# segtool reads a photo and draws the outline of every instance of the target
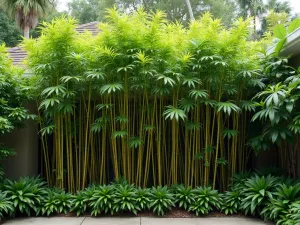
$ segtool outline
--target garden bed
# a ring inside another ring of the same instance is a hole
[[[6,181],[2,188],[0,213],[7,217],[41,216],[68,217],[82,216],[95,217],[151,217],[174,218],[220,217],[231,216],[237,217],[250,216],[267,220],[278,221],[288,224],[297,224],[300,220],[300,185],[299,181],[283,177],[268,175],[269,176],[259,175],[254,173],[236,174],[230,189],[224,193],[220,193],[210,187],[199,187],[193,188],[180,185],[176,185],[169,187],[136,188],[134,184],[128,184],[126,180],[116,181],[108,185],[93,185],[75,194],[67,193],[63,190],[56,188],[50,188],[39,178],[23,178],[17,181]]]

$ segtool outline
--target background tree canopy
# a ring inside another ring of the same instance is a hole
[[[115,6],[120,10],[127,13],[137,10],[139,7],[143,7],[147,12],[158,10],[164,10],[167,14],[167,18],[173,22],[178,21],[186,25],[189,19],[187,7],[184,0],[160,0],[156,1],[152,0],[135,1],[129,0],[102,0],[98,1],[92,0],[73,0],[69,5],[69,13],[77,19],[78,19],[80,23],[85,23],[97,20],[104,21],[105,9],[114,7]],[[269,0],[265,2],[260,0],[240,0],[191,0],[192,9],[195,17],[201,16],[204,12],[208,11],[216,18],[220,18],[226,26],[230,26],[232,22],[240,16],[247,18],[252,16],[256,23],[263,23],[262,27],[259,33],[262,34],[267,30],[267,22],[265,18],[269,15],[271,11],[278,13],[286,13],[287,17],[291,16],[291,9],[287,1]]]
[[[291,15],[291,9],[289,5],[286,1],[273,0],[269,0],[265,2],[260,0],[238,1],[240,0],[190,0],[194,16],[197,18],[207,11],[211,13],[213,17],[221,19],[224,25],[228,27],[231,26],[232,22],[241,16],[245,19],[251,16],[255,22],[254,24],[261,24],[261,26],[255,26],[257,30],[256,38],[261,38],[263,34],[271,30],[267,27],[272,27],[278,23],[285,23],[292,17],[298,16],[296,15]],[[169,20],[174,22],[177,21],[187,26],[189,19],[188,10],[184,0],[140,0],[136,1],[130,0],[73,0],[68,4],[69,10],[66,12],[57,12],[57,10],[53,8],[49,8],[41,19],[41,21],[51,21],[55,16],[59,16],[63,14],[69,14],[78,20],[80,25],[82,24],[94,21],[106,21],[105,14],[107,8],[111,8],[115,6],[121,11],[125,13],[129,13],[135,11],[140,7],[143,7],[145,11],[149,12],[159,10],[165,11]],[[7,15],[0,10],[0,27],[8,31],[0,33],[0,42],[4,42],[8,46],[13,46],[17,44],[20,39],[20,32],[13,21],[9,19]],[[39,27],[30,31],[30,36],[35,37],[39,37]]]
[[[4,43],[8,46],[15,46],[22,40],[20,31],[17,27],[14,21],[10,19],[6,12],[4,12],[0,7],[0,44]]]
[[[167,18],[172,21],[176,21],[184,23],[188,23],[188,11],[186,6],[185,1],[179,0],[161,0],[157,1],[149,0],[143,1],[121,0],[103,0],[99,1],[91,0],[73,0],[69,5],[69,11],[71,15],[78,19],[80,23],[84,23],[93,21],[98,20],[105,20],[105,11],[107,8],[111,8],[115,6],[121,11],[126,12],[131,12],[136,10],[140,7],[142,7],[148,12],[159,10],[165,11],[167,14]],[[236,4],[230,0],[202,0],[204,1],[191,0],[194,16],[198,17],[206,11],[210,11],[214,17],[222,19],[223,23],[229,26],[234,18],[236,18],[237,12]]]

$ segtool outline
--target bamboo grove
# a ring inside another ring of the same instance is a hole
[[[183,184],[187,186],[210,185],[226,190],[232,174],[245,169],[250,153],[247,143],[248,133],[247,121],[251,119],[251,113],[254,109],[249,97],[250,90],[262,84],[259,79],[258,62],[258,52],[262,43],[248,41],[250,36],[249,21],[237,20],[229,30],[222,26],[221,21],[213,19],[208,13],[185,28],[180,24],[166,22],[164,13],[157,12],[150,15],[141,10],[130,15],[119,14],[115,9],[108,10],[107,22],[100,25],[101,32],[95,37],[88,33],[79,34],[75,31],[76,21],[70,18],[55,19],[52,23],[44,24],[41,37],[35,40],[26,40],[24,46],[28,52],[28,64],[35,74],[32,78],[38,102],[43,174],[49,183],[73,191],[79,190],[92,183],[106,184],[113,179],[124,178],[138,186]]]

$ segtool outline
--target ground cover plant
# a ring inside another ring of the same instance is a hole
[[[32,78],[39,107],[41,146],[44,163],[43,173],[49,184],[74,192],[83,189],[91,183],[108,183],[113,177],[119,179],[122,175],[129,182],[141,187],[170,185],[182,183],[186,186],[207,186],[211,184],[213,188],[227,189],[229,179],[234,173],[244,170],[250,155],[250,148],[247,142],[247,123],[254,108],[249,97],[255,88],[264,86],[260,79],[258,54],[263,43],[248,41],[251,32],[249,28],[250,21],[237,20],[229,30],[223,26],[220,20],[213,19],[208,12],[199,20],[192,22],[188,28],[167,21],[163,12],[148,14],[141,10],[129,15],[122,14],[111,8],[107,15],[107,23],[100,24],[101,33],[95,37],[90,34],[79,34],[75,31],[76,21],[69,18],[60,18],[44,25],[41,37],[35,40],[26,40],[24,45],[28,53],[28,65],[35,74]]]
[[[222,212],[227,215],[232,214],[238,214],[253,215],[266,220],[270,220],[274,221],[278,224],[297,224],[300,222],[299,218],[300,202],[300,182],[296,180],[286,179],[282,177],[267,176],[259,175],[255,173],[248,173],[248,175],[236,175],[244,179],[235,180],[228,191],[221,193],[207,186],[193,188],[180,185],[174,187],[160,186],[149,189],[136,188],[134,184],[122,183],[112,183],[108,185],[93,185],[81,191],[74,194],[64,192],[63,190],[49,187],[39,178],[22,178],[16,181],[11,181],[7,180],[1,188],[0,197],[0,213],[1,217],[27,216],[50,216],[70,213],[77,216],[84,215],[98,216],[130,214],[133,216],[141,212],[145,212],[152,211],[154,216],[163,216],[175,207],[178,207],[195,214],[197,216],[205,216],[214,211]]]
[[[5,180],[7,181],[4,184],[4,188],[2,188],[6,191],[2,193],[13,203],[14,213],[18,213],[30,215],[39,211],[42,204],[43,199],[46,198],[46,194],[47,194],[45,185],[46,183],[39,178],[22,178],[16,181]]]

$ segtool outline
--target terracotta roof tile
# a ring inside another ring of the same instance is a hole
[[[8,52],[12,60],[13,64],[14,65],[23,67],[23,62],[27,55],[26,51],[24,51],[21,47],[17,46],[8,49]],[[92,35],[97,35],[100,31],[98,27],[99,22],[96,21],[85,24],[79,25],[76,29],[79,33],[83,33],[86,31],[88,31],[92,33]]]
[[[76,32],[77,31],[80,33],[85,33],[83,32],[88,31],[90,32],[94,35],[97,35],[100,31],[98,27],[99,22],[95,21],[93,22],[92,22],[85,24],[80,25],[76,28]]]
[[[9,47],[8,52],[10,56],[10,57],[12,60],[13,65],[19,66],[23,66],[23,62],[27,55],[26,51],[24,51],[21,47],[17,46],[16,47],[10,48]]]

